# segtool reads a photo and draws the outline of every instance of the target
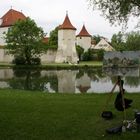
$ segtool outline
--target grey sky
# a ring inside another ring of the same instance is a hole
[[[108,38],[109,39],[112,37],[113,33],[118,33],[118,31],[122,29],[119,26],[115,27],[116,26],[111,26],[110,23],[101,16],[99,15],[102,14],[98,11],[92,11],[92,8],[89,8],[87,1],[88,0],[0,0],[1,4],[0,5],[0,17],[1,17],[10,9],[11,5],[13,9],[20,11],[22,10],[23,13],[36,21],[37,24],[43,28],[45,32],[49,34],[50,31],[54,29],[57,25],[62,24],[66,14],[66,11],[68,11],[69,17],[72,23],[77,29],[77,34],[81,29],[81,28],[84,22],[86,26],[86,27],[90,34],[95,35],[99,34],[100,35]],[[129,26],[128,31],[134,30],[134,26],[136,25],[136,19],[131,19],[129,23]]]

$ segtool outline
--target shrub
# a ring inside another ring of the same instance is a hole
[[[40,65],[41,63],[41,62],[40,58],[32,58],[31,60],[31,64],[34,65]]]
[[[81,58],[84,52],[84,50],[81,46],[77,45],[76,48],[77,53],[79,58],[80,61],[81,59]]]
[[[12,63],[18,65],[25,65],[26,63],[26,61],[24,57],[22,56],[16,56],[13,61]]]
[[[103,60],[104,52],[106,52],[102,49],[98,50],[88,49],[88,51],[86,51],[83,55],[82,59],[84,60],[82,61],[90,61],[94,60],[101,61]]]

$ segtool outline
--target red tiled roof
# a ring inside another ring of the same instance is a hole
[[[85,26],[84,24],[80,32],[77,36],[78,37],[79,36],[80,37],[84,37],[82,36],[87,37],[91,37],[91,35],[90,35],[85,27]]]
[[[66,16],[62,25],[59,26],[59,29],[67,29],[76,30],[76,28],[72,25],[68,16],[68,14],[66,14]]]
[[[49,40],[49,37],[44,37],[43,40],[44,43],[48,44]]]
[[[5,15],[1,17],[2,21],[2,25],[1,23],[0,27],[7,27],[12,26],[15,22],[19,20],[23,20],[26,19],[26,16],[21,12],[11,9],[5,14]]]

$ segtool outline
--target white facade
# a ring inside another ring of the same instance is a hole
[[[115,50],[106,40],[102,38],[98,44],[96,45],[95,45],[94,49],[102,49],[106,51],[114,51]]]
[[[81,46],[83,48],[85,52],[91,47],[91,37],[86,37],[82,36],[84,37],[80,36],[82,37],[78,36],[76,39],[77,41],[77,45]]]
[[[42,54],[40,58],[42,63],[51,63],[55,62],[56,54],[56,50],[46,50],[48,51],[44,54]]]
[[[2,46],[6,45],[4,37],[4,32],[7,33],[8,31],[8,27],[0,27],[0,46]]]
[[[60,29],[58,32],[58,48],[55,61],[57,63],[61,63],[65,62],[72,63],[77,63],[78,59],[78,58],[75,45],[76,41],[75,36],[76,30],[66,29]]]
[[[0,62],[2,62],[11,63],[14,58],[12,55],[7,54],[5,49],[1,48],[0,51]]]

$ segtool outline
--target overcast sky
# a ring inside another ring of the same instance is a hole
[[[24,16],[28,16],[33,19],[34,19],[38,26],[41,26],[48,35],[49,37],[49,32],[55,28],[57,26],[63,23],[66,13],[67,10],[70,19],[72,23],[77,29],[78,34],[81,29],[84,22],[88,31],[91,35],[100,35],[110,39],[114,33],[119,33],[117,32],[121,30],[121,27],[117,26],[118,27],[112,26],[111,26],[109,22],[102,17],[100,12],[98,11],[92,11],[92,8],[89,7],[87,0],[0,0],[0,17],[2,17],[11,7],[16,10],[21,11],[26,15]],[[136,24],[136,19],[131,19],[129,23],[129,26],[128,31],[134,30],[134,28]]]

